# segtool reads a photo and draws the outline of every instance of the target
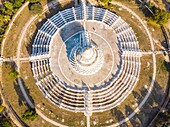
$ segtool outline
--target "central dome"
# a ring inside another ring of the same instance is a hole
[[[87,59],[87,60],[91,59],[94,54],[94,49],[90,48],[88,48],[82,53],[81,57],[82,55],[82,59]]]
[[[79,44],[76,45],[72,47],[71,51],[68,58],[71,65],[74,71],[75,71],[79,74],[84,75],[92,75],[99,71],[101,68],[103,64],[103,60],[104,60],[102,51],[99,48],[90,38],[90,34],[86,31],[83,31],[80,33],[81,37]]]

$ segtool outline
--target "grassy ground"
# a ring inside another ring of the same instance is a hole
[[[159,85],[160,83],[161,88],[162,86],[163,91],[165,91],[167,83],[168,83],[169,74],[168,73],[166,65],[167,64],[164,59],[164,56],[162,55],[156,55],[157,61],[156,60],[157,66],[156,81]]]
[[[13,24],[9,33],[6,37],[6,39],[4,47],[4,57],[6,58],[16,56],[17,49],[17,45],[19,37],[22,32],[21,32],[23,27],[30,17],[32,15],[30,15],[28,7],[26,7],[20,14]]]
[[[30,95],[34,101],[35,106],[41,110],[42,110],[45,115],[54,120],[60,123],[67,124],[65,125],[72,126],[81,126],[81,121],[83,121],[85,126],[86,120],[86,119],[83,113],[75,113],[71,112],[61,109],[54,105],[45,98],[36,85],[33,77],[32,74],[30,63],[22,63],[21,66],[21,75],[25,84],[26,87],[28,88]],[[62,119],[64,119],[64,122],[62,122]]]
[[[123,0],[116,0],[119,1],[126,5],[140,16],[142,20],[143,19],[145,21],[146,21],[147,26],[150,31],[151,34],[154,41],[155,49],[156,50],[160,50],[161,48],[161,42],[164,41],[164,37],[162,33],[162,31],[159,25],[158,25],[149,18],[149,17],[153,16],[151,14],[145,7],[141,6],[140,2],[139,1],[137,2],[129,2],[125,0],[121,1]],[[160,7],[162,6],[160,3]]]
[[[21,92],[18,90],[20,90],[18,85],[17,84],[16,79],[11,78],[9,75],[10,71],[11,73],[11,68],[10,64],[12,63],[7,63],[9,64],[3,64],[2,67],[2,72],[4,72],[6,73],[2,73],[2,83],[4,88],[5,94],[8,99],[8,100],[12,106],[19,116],[21,116],[27,108],[27,106],[25,106],[22,96]]]

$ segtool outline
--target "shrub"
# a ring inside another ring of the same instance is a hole
[[[2,121],[0,123],[0,127],[13,127],[10,121],[11,120],[6,119],[2,119]]]
[[[37,114],[35,110],[36,109],[30,109],[26,110],[22,116],[22,119],[25,120],[31,120],[32,121],[37,118],[38,115]]]
[[[103,3],[105,3],[105,4],[110,2],[112,0],[99,0]]]
[[[13,4],[11,2],[7,1],[4,3],[4,4],[7,9],[12,10],[13,10]]]
[[[19,74],[15,69],[12,69],[10,73],[9,72],[10,77],[16,79]]]
[[[2,113],[2,111],[6,108],[4,106],[0,105],[0,113]]]
[[[39,0],[29,0],[31,4],[32,3],[39,3],[41,1]]]
[[[31,5],[30,10],[32,14],[38,14],[42,13],[43,9],[40,3],[36,3]]]
[[[168,21],[170,18],[170,14],[164,10],[162,10],[158,8],[157,8],[154,10],[154,14],[152,18],[153,18],[153,22],[154,20],[157,24],[161,25],[165,25],[164,24],[168,23]]]

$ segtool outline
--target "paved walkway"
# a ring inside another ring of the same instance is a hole
[[[90,127],[90,116],[86,116],[87,123],[87,127]]]
[[[22,33],[19,39],[18,44],[17,50],[17,54],[16,57],[17,55],[16,61],[17,59],[16,65],[17,63],[17,70],[19,73],[20,69],[19,71],[20,67],[20,53],[22,49],[21,50],[22,44],[22,43],[26,34],[27,30],[31,24],[37,17],[38,16],[32,16],[30,20],[27,22],[23,28],[21,33]]]
[[[4,62],[18,61],[19,60],[21,62],[29,62],[31,60],[35,60],[38,58],[24,57],[15,58],[17,57],[10,57],[12,58],[7,58],[3,59],[3,63]],[[162,51],[145,51],[139,52],[143,55],[148,55],[157,54],[155,55],[160,54],[164,54],[162,53],[166,52],[166,50]],[[42,57],[41,59],[44,59],[46,57]],[[39,58],[39,59],[40,59],[40,58]]]

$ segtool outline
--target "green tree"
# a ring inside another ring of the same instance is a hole
[[[4,3],[4,5],[7,9],[12,11],[13,9],[13,4],[11,2],[7,1]]]
[[[160,25],[164,25],[164,24],[168,23],[168,21],[170,18],[170,14],[164,10],[162,10],[158,8],[156,9],[155,9],[153,17],[152,17],[155,22]]]
[[[3,17],[5,22],[6,22],[10,21],[11,17],[7,15],[6,15]]]
[[[41,14],[43,10],[43,9],[40,3],[34,3],[36,4],[32,4],[30,8],[30,10],[32,14]]]
[[[100,0],[102,3],[107,4],[112,0]]]
[[[16,79],[19,74],[15,69],[12,69],[10,73],[9,72],[10,77]]]
[[[25,0],[15,0],[14,5],[14,7],[18,8],[21,7],[24,1]]]
[[[22,116],[22,119],[25,120],[31,120],[32,121],[36,119],[38,115],[37,114],[35,110],[36,109],[30,109],[26,110]]]
[[[14,7],[18,8],[22,6],[22,2],[21,2],[17,0],[16,2],[15,0]]]
[[[5,107],[1,105],[0,106],[0,112],[1,114],[3,110],[4,112]]]
[[[0,121],[0,127],[13,127],[10,121],[11,120],[6,119],[2,119],[4,120]]]
[[[29,0],[31,4],[32,3],[38,3],[42,0]]]

